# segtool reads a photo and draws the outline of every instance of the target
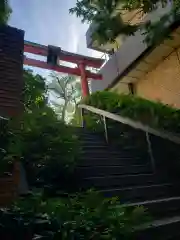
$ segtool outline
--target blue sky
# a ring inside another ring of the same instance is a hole
[[[13,10],[13,13],[9,22],[9,25],[25,30],[25,40],[36,42],[42,44],[48,45],[48,44],[60,46],[64,50],[81,53],[82,54],[92,56],[98,56],[99,54],[91,50],[86,48],[86,42],[85,35],[88,25],[86,24],[82,24],[80,20],[75,16],[69,15],[69,8],[75,6],[76,0],[10,0],[10,4]]]

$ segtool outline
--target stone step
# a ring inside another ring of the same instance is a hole
[[[140,229],[135,235],[133,239],[136,240],[176,240],[180,239],[180,216],[173,216],[175,217],[161,219],[159,220],[155,220],[148,226],[143,229]]]
[[[108,152],[112,150],[108,149],[108,146],[104,144],[105,145],[101,144],[102,145],[93,144],[95,145],[91,144],[93,145],[86,144],[82,145],[81,143],[81,150],[84,151],[89,151],[93,152],[91,151],[103,150],[108,151]]]
[[[148,158],[148,151],[147,154],[142,153],[138,151],[134,152],[130,151],[126,151],[120,150],[119,151],[115,150],[114,151],[110,150],[109,149],[102,146],[98,148],[92,148],[90,147],[86,148],[82,148],[81,146],[80,153],[80,154],[89,155],[94,155],[98,154],[99,157],[104,156],[106,156],[108,153],[108,156],[112,156],[129,157],[138,157],[147,156]]]
[[[118,187],[120,188],[137,186],[141,186],[155,184],[165,183],[165,179],[162,177],[157,176],[153,174],[135,174],[133,175],[112,176],[94,177],[84,178],[83,181],[83,185],[88,188],[94,188],[102,190],[102,189],[106,189]]]
[[[94,141],[101,142],[99,143],[106,144],[106,140],[104,136],[104,138],[100,138],[99,136],[87,135],[85,136],[78,136],[79,143],[80,142],[88,142],[90,144]]]
[[[91,137],[89,138],[103,139],[101,140],[105,141],[105,134],[104,133],[100,134],[89,132],[78,132],[78,134],[77,134],[80,139],[85,139],[86,137],[88,138]]]
[[[111,152],[119,152],[119,150],[122,152],[129,153],[130,150],[131,152],[135,153],[139,152],[139,149],[135,146],[123,146],[115,147],[108,145],[105,141],[97,140],[99,139],[94,139],[90,140],[88,139],[86,140],[81,140],[79,141],[81,146],[81,147],[87,149],[85,148],[95,149],[102,148],[102,147],[106,149]],[[148,151],[148,147],[147,149],[142,149],[145,151],[143,152]]]
[[[106,197],[119,196],[120,200],[125,203],[126,202],[136,202],[141,201],[152,200],[158,198],[162,198],[171,197],[180,196],[180,184],[174,183],[176,184],[170,183],[166,183],[164,184],[156,184],[144,186],[138,186],[123,188],[113,188],[105,190],[101,190],[100,192]]]
[[[89,144],[86,142],[80,144],[81,149],[80,152],[83,153],[96,153],[100,151],[102,152],[103,151],[109,154],[110,155],[115,154],[113,153],[126,156],[130,155],[131,156],[141,156],[146,154],[148,157],[148,150],[146,149],[145,148],[143,152],[136,148],[131,149],[127,148],[120,148],[119,150],[114,148],[110,148],[109,146],[104,143],[105,144],[102,144],[95,142],[91,144]]]
[[[109,148],[108,144],[104,141],[99,140],[97,139],[93,139],[91,142],[88,138],[87,140],[81,140],[79,141],[81,146],[84,147],[92,147],[90,148],[96,147],[97,148],[99,146],[106,146],[104,147]]]
[[[99,166],[122,166],[141,165],[149,165],[149,159],[144,159],[136,157],[132,158],[127,156],[127,157],[116,155],[109,156],[108,154],[103,154],[103,157],[100,153],[98,156],[98,154],[94,156],[89,154],[90,155],[81,155],[79,158],[79,166],[94,166],[92,167]]]
[[[116,165],[112,166],[111,161],[110,163],[108,162],[109,165],[105,166],[96,166],[84,167],[82,166],[77,168],[77,169],[79,173],[82,177],[91,177],[100,176],[117,175],[133,174],[142,173],[151,173],[152,171],[150,165],[136,165],[122,166]],[[119,162],[120,161],[117,161],[117,165]]]

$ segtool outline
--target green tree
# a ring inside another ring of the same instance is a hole
[[[81,98],[81,87],[80,82],[77,82],[75,77],[73,76],[65,76],[61,77],[57,74],[53,74],[52,77],[52,81],[49,85],[48,87],[50,91],[53,95],[54,97],[50,100],[56,112],[60,115],[62,120],[65,121],[67,112],[74,113],[77,103]]]
[[[33,184],[36,184],[36,180],[45,181],[49,184],[51,180],[53,181],[54,177],[62,176],[64,173],[64,178],[73,171],[73,168],[76,162],[76,158],[78,150],[78,142],[74,133],[73,129],[67,127],[65,123],[59,120],[57,115],[51,106],[49,106],[47,99],[47,92],[46,81],[43,77],[28,70],[24,70],[24,104],[25,110],[23,114],[17,118],[13,118],[9,122],[6,134],[7,145],[3,148],[4,152],[2,156],[5,163],[12,163],[15,155],[16,159],[21,159],[26,168],[29,181]],[[2,167],[2,160],[0,163],[0,170]]]
[[[41,110],[44,114],[44,112],[48,112],[49,115],[50,113],[54,111],[48,107],[47,104],[47,91],[45,81],[46,80],[39,75],[37,75],[33,74],[33,72],[29,70],[24,70],[23,75],[24,84],[23,97],[24,110],[24,115],[20,117],[21,121],[26,115],[29,117],[28,115]],[[4,132],[4,136],[3,145],[7,149],[8,139],[11,139],[12,135],[11,133],[13,130],[11,129],[17,128],[19,120],[19,116],[18,119],[12,119],[7,126],[3,128]],[[17,140],[17,144],[18,146],[18,142]]]
[[[1,0],[0,3],[0,24],[5,24],[7,23],[9,18],[12,11],[9,5],[9,1],[7,0]]]
[[[119,34],[132,35],[138,28],[145,29],[146,34],[147,32],[148,34],[146,39],[149,43],[153,43],[153,41],[158,41],[165,37],[168,33],[167,23],[179,20],[180,0],[172,0],[172,8],[170,12],[166,14],[156,22],[152,23],[148,21],[143,24],[132,25],[128,23],[123,21],[122,16],[124,10],[137,10],[142,13],[148,13],[156,9],[159,6],[164,7],[170,2],[167,0],[105,0],[78,0],[75,6],[69,10],[71,14],[76,14],[76,16],[81,18],[82,22],[86,22],[90,23],[93,22],[98,26],[92,37],[102,45],[108,41],[113,42]]]
[[[45,79],[41,76],[37,74],[36,75],[30,70],[24,70],[23,77],[25,86],[24,87],[23,96],[24,94],[24,106],[26,111],[31,111],[35,108],[38,108],[43,107],[46,105],[47,101],[47,89],[45,81]]]
[[[12,156],[16,155],[17,152],[21,151],[22,144],[19,143],[20,139],[18,136],[16,139],[16,132],[18,131],[19,125],[19,119],[22,123],[23,126],[25,121],[26,125],[30,119],[40,111],[44,114],[45,113],[49,115],[54,115],[53,110],[48,107],[47,104],[47,91],[45,81],[46,80],[39,75],[33,74],[33,72],[29,70],[24,70],[23,75],[24,84],[23,97],[24,111],[25,109],[23,116],[19,116],[18,119],[14,118],[5,124],[3,125],[1,120],[1,124],[3,127],[1,130],[1,134],[3,138],[3,140],[1,144],[0,145],[0,160],[1,158],[0,167],[1,171],[4,171],[4,167],[6,167],[12,160]],[[39,121],[39,124],[41,124],[41,121]],[[14,143],[13,139],[15,139]],[[10,143],[13,142],[13,144]],[[3,159],[4,161],[1,160]]]

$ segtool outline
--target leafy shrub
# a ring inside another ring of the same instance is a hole
[[[23,161],[25,165],[27,171],[29,182],[33,184],[37,185],[38,182],[43,184],[53,184],[55,188],[55,186],[63,187],[63,185],[70,177],[75,167],[77,161],[79,145],[75,134],[72,129],[57,119],[57,117],[51,108],[47,107],[43,107],[45,108],[35,109],[31,112],[26,112],[22,118],[14,120],[10,123],[10,128],[14,134],[10,139],[8,155],[9,158],[15,156]],[[71,180],[69,179],[69,184],[71,184]]]
[[[0,176],[4,175],[4,173],[10,173],[12,169],[12,161],[7,161],[5,158],[8,148],[9,139],[10,137],[10,133],[8,127],[8,120],[3,118],[0,118]]]
[[[180,110],[171,107],[163,104],[159,102],[154,102],[144,99],[131,95],[119,95],[119,94],[107,91],[103,91],[101,92],[97,92],[91,95],[84,100],[83,103],[114,113],[119,114],[123,116],[131,118],[153,127],[170,131],[180,133]],[[92,117],[87,118],[92,126]],[[100,118],[96,117],[96,122],[98,122]],[[86,115],[92,116],[92,114],[88,114]]]
[[[18,237],[12,239],[26,239],[21,235],[26,234],[31,234],[31,238],[27,239],[32,239],[36,234],[42,237],[47,237],[47,239],[104,239],[110,240],[115,239],[128,239],[133,234],[135,227],[149,220],[149,217],[146,213],[143,207],[139,207],[130,209],[120,204],[118,198],[104,199],[99,193],[92,191],[90,191],[84,194],[79,194],[62,199],[44,199],[40,196],[33,196],[23,200],[14,206],[7,212],[1,212],[0,223],[3,226],[2,229],[4,233],[8,231],[12,234]]]
[[[23,105],[24,103],[24,109],[26,113],[25,116],[29,113],[33,114],[32,113],[37,109],[42,109],[46,107],[47,101],[47,88],[45,83],[45,79],[38,75],[33,74],[33,72],[29,70],[24,70],[23,75],[23,79],[25,83],[25,84],[23,92],[24,100]],[[9,147],[10,152],[14,152],[14,146],[8,147],[9,143],[12,139],[12,136],[15,142],[17,141],[16,146],[20,149],[16,150],[17,156],[20,156],[20,154],[22,143],[20,143],[20,139],[19,138],[15,139],[13,136],[14,132],[14,125],[13,128],[9,128],[9,123],[12,123],[9,121],[7,121],[0,119],[0,134],[1,138],[0,145],[0,175],[4,174],[4,172],[11,172],[12,170],[13,161],[12,156],[9,152],[8,149]],[[15,122],[15,128],[20,125],[16,120]],[[26,117],[24,116],[23,122],[26,121]],[[51,111],[49,110],[49,112],[53,112]],[[10,148],[13,147],[13,149]]]
[[[34,109],[36,108],[40,108],[45,106],[47,102],[47,87],[45,83],[45,79],[41,76],[37,74],[32,74],[34,73],[30,70],[24,70],[23,75],[23,79],[25,84],[23,93],[24,99],[24,105],[25,111],[29,111]]]

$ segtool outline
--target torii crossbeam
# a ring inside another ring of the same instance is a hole
[[[90,78],[94,80],[102,80],[102,76],[99,74],[94,73],[88,70],[86,70],[86,67],[90,67],[98,69],[101,67],[104,62],[104,60],[103,59],[90,57],[77,54],[61,50],[61,48],[53,46],[46,46],[26,41],[24,41],[24,53],[30,53],[47,57],[47,61],[42,61],[30,58],[24,57],[24,65],[27,65],[55,71],[74,75],[79,76],[81,77],[82,95],[84,97],[88,96],[89,94],[88,78]],[[78,66],[74,68],[61,65],[61,61],[63,61],[76,64]]]

